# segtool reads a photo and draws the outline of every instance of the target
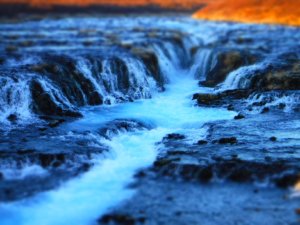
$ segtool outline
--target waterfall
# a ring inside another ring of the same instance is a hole
[[[154,80],[152,77],[148,76],[147,71],[144,65],[139,60],[127,57],[123,59],[127,67],[129,75],[130,91],[132,93],[128,93],[135,99],[146,98],[150,98],[151,96],[151,92],[155,90],[156,85]]]
[[[268,107],[277,108],[283,109],[286,112],[291,112],[296,109],[299,109],[300,103],[300,92],[298,91],[289,92],[289,91],[278,92],[270,91],[271,92],[259,93],[255,93],[250,96],[247,100],[247,106],[253,108],[252,113],[256,113],[261,111],[261,105],[264,105],[264,107]]]
[[[190,74],[194,77],[201,80],[204,80],[211,67],[213,52],[211,49],[201,49],[197,51],[194,57],[193,64],[190,70]]]
[[[8,120],[17,120],[14,122],[25,122],[26,120],[32,122],[33,116],[30,108],[31,100],[31,96],[29,88],[29,81],[24,79],[15,79],[8,77],[1,77],[0,80],[0,123],[8,124]]]
[[[221,91],[237,89],[248,89],[251,83],[251,79],[258,73],[266,69],[268,65],[268,63],[262,62],[263,63],[259,63],[247,66],[241,67],[236,70],[229,73],[225,81],[220,85],[219,84],[218,90]]]

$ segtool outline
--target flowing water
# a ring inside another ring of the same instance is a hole
[[[112,207],[133,196],[134,190],[128,187],[134,180],[134,175],[141,169],[151,166],[157,157],[158,151],[165,147],[161,142],[167,134],[178,133],[186,136],[185,141],[192,144],[206,137],[207,131],[204,124],[208,122],[232,119],[237,113],[222,108],[197,107],[191,99],[193,94],[201,92],[209,93],[215,90],[198,86],[198,82],[205,79],[207,72],[216,64],[218,48],[213,46],[225,38],[231,30],[243,30],[248,33],[253,29],[260,33],[263,40],[264,26],[234,25],[198,22],[185,18],[143,18],[96,18],[45,20],[12,25],[0,25],[0,36],[4,41],[0,43],[0,56],[7,56],[0,61],[0,130],[8,130],[1,138],[8,140],[10,130],[23,129],[21,125],[35,123],[40,126],[39,115],[54,116],[77,116],[81,114],[82,118],[66,122],[47,133],[34,133],[32,140],[20,144],[38,151],[68,151],[75,155],[72,151],[79,148],[84,150],[104,146],[108,148],[108,152],[97,154],[89,159],[93,164],[90,170],[63,183],[56,188],[13,201],[0,203],[0,225],[58,225],[62,224],[83,225],[93,224],[102,215]],[[220,85],[221,90],[240,88],[246,88],[254,72],[265,66],[258,64],[243,67],[230,73],[224,83]],[[34,164],[24,168],[0,168],[5,179],[21,179],[32,176],[47,176],[49,170]],[[98,130],[119,119],[142,125],[131,129],[119,129],[100,135]],[[11,53],[2,53],[8,44],[23,45],[22,51]],[[92,140],[89,146],[76,146],[80,134],[87,141]],[[7,153],[7,146],[13,146],[15,140],[9,140],[9,145],[0,143],[3,151]],[[33,42],[33,46],[23,41],[28,38]],[[276,46],[282,42],[275,40]],[[293,31],[288,29],[286,36]],[[190,53],[196,47],[195,54]],[[3,163],[2,167],[10,167]]]
[[[167,134],[175,132],[185,134],[189,140],[195,142],[205,135],[206,130],[200,127],[206,122],[231,118],[236,114],[223,109],[203,108],[195,107],[190,99],[192,94],[199,89],[197,82],[184,70],[179,73],[170,75],[171,82],[164,93],[157,94],[150,99],[117,105],[83,109],[84,118],[73,123],[64,125],[61,129],[73,130],[96,129],[106,122],[116,119],[136,119],[150,125],[152,129],[143,129],[132,132],[120,133],[109,140],[103,139],[103,143],[109,146],[114,156],[104,160],[95,160],[95,165],[91,170],[80,177],[72,180],[62,186],[58,189],[40,194],[32,198],[13,203],[1,204],[0,208],[1,224],[5,225],[16,224],[50,224],[63,224],[67,222],[74,225],[90,224],[94,221],[110,207],[131,196],[133,191],[125,187],[132,181],[133,176],[137,170],[151,165],[155,161],[159,141]],[[193,135],[197,129],[197,137]]]

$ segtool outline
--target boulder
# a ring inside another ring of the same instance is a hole
[[[221,144],[236,144],[237,142],[237,138],[235,137],[231,137],[229,138],[222,138],[218,140],[218,143]]]
[[[167,136],[162,139],[166,140],[180,140],[185,139],[185,136],[181,134],[173,133],[172,134],[168,134]]]
[[[238,115],[233,118],[236,120],[240,120],[245,118],[245,116],[243,114],[239,113]]]
[[[7,121],[8,120],[13,123],[17,121],[18,120],[18,116],[15,114],[11,114],[7,117]]]
[[[202,94],[198,93],[200,94],[194,94],[193,99],[193,100],[197,100],[197,103],[200,105],[210,105],[215,104],[220,100],[221,100],[222,97],[218,94]]]
[[[199,145],[204,145],[209,143],[205,140],[200,140],[196,143]]]
[[[289,63],[288,66],[280,67],[274,67],[264,71],[262,71],[258,73],[251,79],[250,88],[251,89],[259,90],[261,91],[284,90],[300,90],[300,61],[296,61],[298,62]]]
[[[270,141],[274,142],[278,140],[277,139],[275,136],[271,136],[273,137],[270,137]]]
[[[100,224],[112,224],[129,225],[141,224],[145,223],[146,219],[145,217],[134,217],[130,215],[124,214],[107,214],[98,220],[99,225]]]
[[[201,82],[202,85],[206,86],[213,87],[220,83],[224,81],[229,73],[243,66],[252,64],[256,61],[255,57],[251,55],[248,53],[237,50],[230,50],[228,51],[222,51],[218,53],[215,59],[216,61],[217,62],[213,64],[213,66],[208,73],[205,81]]]

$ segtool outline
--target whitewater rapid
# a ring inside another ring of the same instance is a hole
[[[74,225],[85,225],[92,224],[109,209],[134,195],[134,190],[127,187],[133,180],[133,176],[138,170],[151,166],[156,157],[158,149],[164,147],[159,143],[164,136],[170,133],[181,133],[187,136],[187,141],[194,142],[206,136],[206,130],[202,125],[210,121],[230,119],[234,117],[235,112],[230,112],[224,109],[214,108],[197,108],[191,100],[193,93],[201,91],[206,92],[211,90],[198,88],[197,81],[186,71],[178,71],[170,77],[170,84],[166,86],[166,91],[162,93],[155,93],[151,99],[139,100],[135,102],[108,106],[82,108],[83,119],[64,125],[60,129],[73,130],[96,129],[107,122],[117,119],[135,119],[151,126],[150,130],[144,129],[131,132],[121,132],[110,139],[100,140],[111,149],[108,156],[94,159],[94,166],[86,173],[62,185],[58,189],[42,193],[30,198],[10,203],[1,203],[0,208],[1,225],[62,225],[67,223]]]

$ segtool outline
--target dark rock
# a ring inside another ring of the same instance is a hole
[[[211,167],[207,167],[203,169],[202,169],[199,174],[198,177],[200,181],[205,182],[209,182],[213,177],[213,168]]]
[[[236,120],[240,120],[245,118],[245,116],[243,114],[239,113],[238,115],[233,118]]]
[[[9,45],[5,47],[5,50],[8,52],[14,52],[18,51],[18,47],[17,46]]]
[[[209,105],[216,104],[218,100],[222,99],[220,98],[222,97],[216,94],[194,94],[193,99],[196,100],[199,105]]]
[[[49,122],[48,125],[49,127],[54,128],[58,126],[62,123],[66,121],[64,119],[60,119],[58,120],[54,120]]]
[[[39,154],[39,160],[42,167],[45,168],[52,166],[56,167],[61,165],[61,164],[65,162],[65,155],[63,154],[52,154],[42,153],[44,154]]]
[[[249,97],[249,95],[254,91],[250,90],[242,90],[239,89],[235,90],[231,90],[225,91],[221,93],[215,94],[205,94],[197,93],[193,95],[193,100],[197,100],[198,105],[218,105],[226,103],[227,104],[231,102],[233,100],[243,99]],[[234,109],[233,103],[228,105],[228,110],[229,110],[233,111]]]
[[[146,219],[145,217],[140,217],[134,218],[134,217],[130,215],[116,214],[106,214],[108,215],[104,215],[101,219],[98,220],[99,224],[109,224],[114,223],[112,224],[127,225],[133,225],[139,223],[145,223]]]
[[[241,169],[237,169],[232,172],[229,177],[230,180],[237,182],[245,182],[251,180],[251,175],[252,175],[250,171],[245,168]]]
[[[271,110],[270,109],[269,107],[264,107],[262,111],[260,112],[263,114],[267,113]]]
[[[270,136],[270,141],[274,142],[277,141],[277,138],[273,136],[271,138]]]
[[[236,42],[234,43],[241,44],[248,44],[253,42],[254,40],[252,38],[246,37],[239,37],[234,40]]]
[[[223,138],[219,139],[218,143],[221,144],[236,144],[237,142],[237,138],[235,137],[231,137],[229,138]]]
[[[34,153],[36,151],[33,149],[23,149],[25,150],[21,150],[17,151],[17,154],[22,155],[26,155]]]
[[[45,127],[40,127],[39,130],[41,131],[45,131],[49,128]]]
[[[250,89],[237,89],[235,90],[228,90],[223,92],[219,94],[222,98],[237,99],[243,99],[249,97],[249,95],[254,91]]]
[[[40,154],[39,157],[39,161],[40,159],[41,166],[45,168],[50,166],[55,159],[55,155],[51,154]]]
[[[157,168],[163,167],[172,163],[174,161],[171,159],[159,159],[154,162],[154,167],[158,167]]]
[[[234,111],[234,107],[231,103],[229,106],[228,104],[227,110],[232,111]]]
[[[300,61],[298,60],[295,62],[291,62],[286,66],[270,67],[265,70],[259,72],[252,78],[251,83],[249,88],[259,90],[269,91],[272,90],[299,90],[300,88]]]
[[[237,69],[242,66],[246,65],[251,64],[256,61],[254,57],[248,53],[239,51],[240,50],[231,50],[229,51],[222,51],[218,53],[217,54],[216,59],[217,63],[214,66],[208,73],[205,81],[200,83],[203,85],[211,87],[215,86],[220,83],[224,81],[229,73]]]
[[[167,136],[162,139],[166,140],[182,140],[186,138],[184,135],[175,133],[171,133],[173,134],[168,134]]]
[[[74,111],[73,109],[67,108],[62,108],[62,106],[56,104],[56,103],[52,98],[48,92],[44,90],[41,84],[37,81],[33,80],[31,84],[31,93],[33,101],[32,107],[34,112],[41,115],[58,116],[83,117],[82,116],[79,112]],[[62,105],[64,104],[63,102]]]
[[[18,119],[17,115],[15,114],[11,114],[6,118],[11,122],[16,122]]]
[[[123,119],[117,119],[108,123],[98,131],[98,133],[108,138],[110,138],[110,133],[112,133],[116,134],[120,131],[131,131],[145,129],[151,129],[151,125],[147,124],[144,124],[144,123],[137,120]]]
[[[206,140],[200,140],[196,143],[199,145],[204,145],[208,143]]]
[[[0,181],[4,179],[4,176],[2,172],[0,172]]]
[[[56,161],[51,165],[55,168],[60,167],[62,164],[62,162],[60,161]]]
[[[278,105],[278,108],[282,110],[285,109],[286,105],[287,104],[281,103]]]
[[[90,170],[91,166],[91,164],[87,163],[83,163],[80,168],[81,171],[86,172]]]
[[[275,179],[275,182],[278,187],[283,188],[287,188],[293,186],[298,182],[300,178],[299,174],[286,174],[280,177]]]
[[[238,159],[238,154],[233,154],[230,156],[234,159]]]

